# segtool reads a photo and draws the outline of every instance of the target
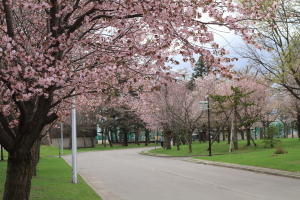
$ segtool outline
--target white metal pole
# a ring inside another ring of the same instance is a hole
[[[76,112],[75,99],[73,99],[72,110],[72,183],[78,184],[77,175],[77,138],[76,121]]]
[[[64,146],[63,131],[63,123],[61,122],[60,126],[61,124],[61,134],[60,137],[61,135],[60,148],[60,155],[63,155]]]

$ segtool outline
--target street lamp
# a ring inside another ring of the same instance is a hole
[[[211,139],[210,124],[210,107],[209,96],[207,96],[205,97],[206,101],[200,101],[199,103],[203,105],[207,105],[207,108],[202,110],[206,110],[207,109],[208,113],[207,111],[208,117],[208,129],[209,145],[209,150],[208,148],[209,152],[209,156],[212,156],[211,143]]]

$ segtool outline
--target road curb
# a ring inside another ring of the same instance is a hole
[[[143,151],[138,154],[149,156],[156,157],[171,158],[185,158],[200,157],[206,157],[209,155],[198,155],[182,156],[172,156],[163,154],[159,154],[148,152]],[[225,155],[223,154],[213,154],[216,155]]]
[[[170,156],[162,154],[156,154],[144,151],[138,153],[141,155],[143,155],[157,157],[173,157],[171,156]]]
[[[265,174],[272,175],[280,176],[285,177],[297,179],[300,179],[300,172],[292,172],[274,169],[260,167],[241,165],[237,164],[225,163],[212,161],[197,159],[188,158],[190,159],[185,159],[185,161],[200,164],[217,166],[221,167],[225,167],[235,169],[250,171],[252,172]]]
[[[103,184],[100,185],[102,185],[101,187],[97,187],[93,182],[85,177],[84,174],[78,171],[78,174],[85,183],[99,196],[99,200],[121,200],[121,198],[111,192],[104,187],[103,188]],[[68,162],[68,161],[63,155],[63,159],[72,169],[72,164]],[[98,182],[100,182],[99,180]]]

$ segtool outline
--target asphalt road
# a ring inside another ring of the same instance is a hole
[[[159,158],[137,154],[143,149],[130,149],[126,150],[119,150],[78,153],[78,167],[80,175],[101,195],[104,200],[198,200],[300,200],[300,180],[270,175],[260,174],[252,172],[220,167],[192,163],[174,158]],[[65,159],[70,162],[71,157],[66,155]]]

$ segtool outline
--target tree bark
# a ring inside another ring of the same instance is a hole
[[[227,133],[227,143],[230,144],[231,142],[231,127],[229,126],[227,130],[228,130]]]
[[[298,136],[299,141],[300,139],[300,111],[297,111],[297,124]]]
[[[140,136],[139,130],[136,130],[135,135],[135,143],[136,145],[140,145],[139,140],[139,134]]]
[[[2,145],[1,148],[1,161],[4,161],[4,151]]]
[[[243,140],[245,140],[245,135],[243,129],[242,131],[240,131],[242,141]]]
[[[288,137],[288,130],[287,123],[285,122],[283,122],[283,137],[286,138]]]
[[[256,148],[257,145],[254,140],[252,136],[250,134],[250,138]]]
[[[169,131],[165,131],[164,134],[164,148],[167,149],[171,149],[171,132]]]
[[[125,130],[123,130],[123,146],[128,146],[128,133],[127,129]]]
[[[188,145],[189,153],[192,153],[192,132],[188,132],[187,135],[188,139],[187,137]]]
[[[106,143],[107,137],[106,133],[106,129],[103,128],[102,133],[102,142],[103,142],[105,149],[107,145]]]
[[[8,158],[8,162],[6,179],[4,197],[3,195],[3,200],[28,200],[30,195],[31,182],[32,174],[32,157],[31,152],[28,153],[24,155],[24,154],[17,153],[13,152],[14,153],[9,153]]]
[[[118,134],[117,127],[114,131],[115,138],[115,142],[118,143],[119,143]]]
[[[102,126],[101,132],[102,138],[101,136],[102,142],[102,146],[104,143],[104,133],[103,128]]]
[[[250,128],[246,128],[246,136],[247,142],[247,146],[250,146],[251,144],[251,129]]]
[[[40,153],[41,139],[38,139],[34,144],[31,149],[31,155],[32,159],[31,160],[32,164],[31,162],[32,168],[32,176],[36,176],[37,174],[37,166],[40,159]]]
[[[108,138],[109,145],[112,149],[113,146],[112,142],[111,131],[110,130],[106,130],[107,140]]]
[[[233,136],[232,138],[233,142],[234,150],[238,150],[238,134],[237,125],[237,121],[236,117],[237,119],[237,114],[235,114],[234,121],[234,127]],[[235,107],[235,113],[237,112]]]
[[[149,131],[147,128],[145,131],[145,146],[149,146],[148,145],[150,141],[150,136]]]

